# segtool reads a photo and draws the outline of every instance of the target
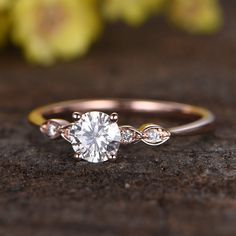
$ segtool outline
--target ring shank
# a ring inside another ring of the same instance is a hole
[[[46,122],[46,117],[51,116],[55,114],[62,113],[78,111],[82,112],[94,110],[98,110],[115,111],[119,112],[120,111],[137,112],[153,114],[160,114],[168,116],[174,116],[181,115],[186,117],[190,117],[194,116],[198,117],[196,121],[187,124],[169,128],[169,131],[174,135],[190,135],[207,131],[212,128],[214,123],[215,119],[214,115],[208,110],[200,107],[179,103],[163,101],[149,100],[125,99],[84,99],[82,100],[74,100],[56,103],[44,106],[37,108],[30,113],[28,117],[29,121],[33,124],[39,126]]]

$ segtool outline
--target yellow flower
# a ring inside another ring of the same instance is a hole
[[[222,15],[218,0],[171,0],[169,4],[168,13],[169,20],[177,26],[190,33],[211,33],[217,31],[221,27],[222,23]]]
[[[157,13],[161,8],[165,0],[103,0],[102,9],[105,17],[108,19],[113,21],[118,19],[122,19],[128,23],[128,24],[136,26],[142,24],[150,15],[151,14]]]
[[[7,12],[9,5],[10,7],[11,0],[0,0],[0,47],[4,46],[6,42],[8,30],[9,28],[9,23],[8,10]]]
[[[0,47],[4,46],[6,42],[8,26],[8,19],[5,14],[0,12]]]
[[[22,46],[26,56],[29,61],[47,65],[54,63],[58,59],[62,59],[67,60],[86,53],[92,43],[97,37],[101,31],[101,22],[96,10],[96,0],[16,0],[12,13],[12,34],[14,42]]]
[[[0,9],[4,9],[4,10],[8,8],[12,2],[12,0],[0,0]]]

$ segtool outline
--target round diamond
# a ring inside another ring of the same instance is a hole
[[[124,129],[124,131],[123,129],[121,133],[122,139],[122,141],[125,143],[131,143],[133,141],[134,137],[134,132],[132,130],[128,129]]]
[[[160,135],[158,131],[159,130],[152,128],[154,129],[148,129],[145,133],[147,136],[148,141],[155,143],[156,142],[160,140]]]
[[[170,133],[169,131],[157,125],[148,125],[143,131],[143,136],[142,141],[147,144],[150,145],[156,146],[161,144],[165,142],[169,139],[171,134]]]
[[[62,127],[67,125],[70,123],[65,120],[59,119],[50,119],[40,127],[41,132],[45,134],[52,139],[58,138],[61,134],[60,131]]]
[[[141,138],[141,133],[133,127],[131,126],[122,126],[120,127],[121,133],[121,143],[124,144],[128,144],[139,141]]]
[[[50,122],[52,123],[48,124],[48,136],[53,137],[58,135],[58,130],[60,126],[56,123]]]
[[[94,112],[88,112],[82,115],[80,119],[71,126],[70,133],[72,146],[75,152],[80,154],[80,157],[85,160],[95,163],[107,161],[109,159],[115,156],[118,150],[120,144],[121,136],[119,128],[116,122],[112,122],[109,115],[105,114],[105,113],[93,111]]]

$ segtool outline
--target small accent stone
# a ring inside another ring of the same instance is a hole
[[[170,135],[171,135],[169,131],[159,126],[155,125],[150,125],[152,126],[147,126],[143,131],[143,136],[142,141],[147,144],[156,146],[161,144],[167,141],[170,137]]]
[[[133,141],[134,137],[134,132],[128,129],[125,129],[121,131],[121,134],[122,142],[127,143],[131,143]]]
[[[56,136],[58,134],[58,130],[59,126],[55,123],[52,123],[48,125],[48,135],[51,136]]]
[[[41,132],[48,136],[49,137],[53,139],[59,137],[60,135],[60,130],[59,130],[61,126],[61,125],[54,120],[48,120],[47,122],[40,127]]]
[[[124,144],[129,144],[134,142],[137,141],[140,136],[140,134],[132,127],[126,126],[122,126],[124,127],[120,127],[121,133],[121,142]]]
[[[145,136],[147,136],[146,140],[147,140],[152,143],[156,143],[156,142],[161,140],[159,131],[158,130],[154,128],[152,128],[148,129],[145,133]]]

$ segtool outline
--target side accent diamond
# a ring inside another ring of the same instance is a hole
[[[61,134],[61,128],[69,124],[70,123],[65,120],[59,119],[51,119],[47,121],[47,122],[40,126],[40,131],[44,134],[48,136],[49,138],[53,139],[58,138]]]
[[[121,143],[124,144],[128,144],[140,141],[142,136],[142,134],[137,130],[133,127],[131,126],[120,126],[121,136]]]
[[[142,133],[143,135],[142,141],[147,144],[150,145],[156,146],[161,144],[165,142],[169,139],[171,134],[170,133],[169,131],[165,129],[160,126],[153,124],[149,125],[148,125],[144,128]]]

